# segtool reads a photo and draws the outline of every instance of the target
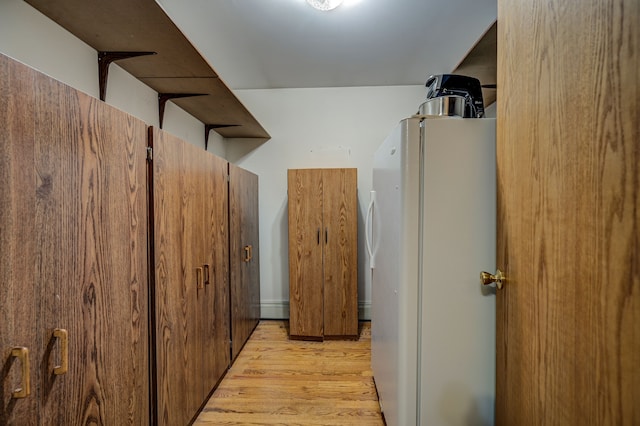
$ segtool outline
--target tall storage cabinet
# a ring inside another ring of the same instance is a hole
[[[0,188],[0,340],[0,424],[148,424],[149,402],[148,347],[146,157],[146,126],[143,122],[0,54],[0,176],[3,182]],[[30,393],[15,399],[12,395],[20,388],[24,394],[29,383]]]
[[[234,333],[234,358],[250,335],[260,316],[258,232],[257,176],[162,131],[0,54],[0,275],[0,425],[91,424],[182,425],[191,423],[231,363],[231,329]]]
[[[260,316],[259,244],[258,207],[258,176],[233,164],[229,164],[229,203],[230,237],[230,273],[231,331],[232,343],[231,358],[235,359],[258,323]]]
[[[289,169],[288,174],[289,277],[290,283],[290,338],[318,340],[329,338],[358,338],[357,274],[357,169]]]
[[[151,128],[149,135],[153,153],[152,168],[153,244],[154,280],[152,284],[152,297],[155,309],[154,332],[156,358],[155,375],[156,379],[157,425],[175,425],[188,424],[194,417],[229,365],[228,232],[228,209],[227,162],[161,130]]]

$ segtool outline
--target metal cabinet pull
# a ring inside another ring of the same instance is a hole
[[[317,228],[317,243],[319,246],[320,242],[320,228]]]
[[[203,279],[203,268],[201,267],[197,267],[196,270],[196,283],[197,289],[202,289],[204,288]]]
[[[325,231],[325,244],[328,244],[328,229],[326,226]]]
[[[21,398],[25,398],[30,395],[30,371],[29,352],[28,348],[24,347],[14,347],[11,352],[11,356],[20,359],[22,366],[22,387],[15,389],[12,393],[12,397],[17,399]]]
[[[203,265],[204,269],[204,283],[205,285],[209,285],[210,283],[210,266],[209,264],[205,264]]]
[[[245,255],[244,262],[249,262],[252,258],[252,246],[250,245],[248,245],[244,247]]]
[[[53,332],[53,336],[59,340],[60,348],[60,365],[54,367],[53,371],[54,375],[62,375],[67,373],[68,369],[68,333],[66,329],[55,328]]]

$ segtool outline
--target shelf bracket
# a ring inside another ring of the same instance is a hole
[[[189,97],[206,96],[208,94],[198,94],[176,93],[158,93],[159,119],[159,126],[162,130],[166,102],[172,99],[182,98]]]
[[[209,135],[210,131],[219,128],[234,127],[241,126],[237,124],[205,124],[205,149],[206,151],[208,147],[208,143]]]
[[[110,64],[115,61],[125,59],[141,56],[151,55],[155,55],[157,52],[147,52],[135,51],[131,52],[119,51],[99,51],[98,54],[99,87],[100,95],[100,100],[105,101],[106,95],[108,71]]]

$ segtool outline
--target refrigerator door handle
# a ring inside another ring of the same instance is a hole
[[[372,190],[370,193],[370,201],[366,217],[365,232],[367,250],[369,255],[370,263],[370,268],[373,269],[375,268],[375,254],[372,249],[372,236],[370,236],[370,225],[372,222],[373,210],[376,198],[376,191]]]

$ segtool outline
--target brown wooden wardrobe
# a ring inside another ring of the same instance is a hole
[[[329,338],[358,338],[357,265],[357,169],[288,169],[288,226],[289,230],[290,338],[318,340]]]
[[[231,364],[231,335],[238,352],[259,320],[259,290],[257,200],[257,176],[131,116],[0,54],[0,355],[0,424],[77,424],[186,425],[193,420]]]
[[[147,126],[141,121],[0,54],[0,273],[0,424],[147,424],[149,420],[149,382],[146,165]],[[12,397],[19,388],[25,395],[28,381],[30,393],[21,398]]]

